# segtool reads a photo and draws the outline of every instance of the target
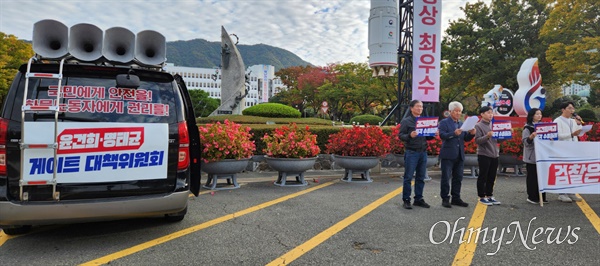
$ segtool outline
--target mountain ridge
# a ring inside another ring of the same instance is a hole
[[[167,42],[167,63],[173,63],[177,66],[208,68],[212,68],[220,66],[221,62],[221,42],[211,42],[204,39],[194,39],[185,41],[183,40]],[[246,45],[242,44],[238,44],[237,46],[246,67],[254,65],[274,65],[275,71],[292,66],[304,66],[313,64],[303,60],[298,56],[287,50],[265,44]]]

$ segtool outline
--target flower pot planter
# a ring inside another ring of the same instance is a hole
[[[428,155],[427,160],[427,162],[426,167],[429,168],[435,166],[439,163],[439,159],[438,155]]]
[[[243,171],[247,166],[250,158],[246,159],[239,160],[231,159],[226,159],[219,161],[206,163],[201,160],[201,171],[208,174],[208,178],[206,183],[203,187],[207,189],[215,190],[230,189],[234,189],[239,188],[236,178],[236,174]],[[226,179],[228,185],[233,185],[228,187],[217,187],[217,179]]]
[[[463,177],[468,178],[477,178],[478,174],[478,163],[477,154],[465,154],[464,168],[469,168],[471,172],[470,171],[470,175],[466,176]]]
[[[312,169],[316,161],[317,157],[307,158],[274,158],[265,156],[265,160],[270,167],[278,172],[278,179],[274,183],[275,185],[280,186],[305,186],[308,184],[304,179],[304,172],[307,170]],[[292,183],[288,183],[289,181],[287,179],[288,176],[293,176],[297,179]]]
[[[404,167],[405,163],[404,162],[404,154],[393,154],[393,155],[395,158],[396,162],[397,162],[399,167]]]
[[[516,155],[508,154],[500,154],[499,159],[499,165],[498,170],[503,173],[506,173],[507,175],[511,175],[506,172],[507,167],[508,168],[513,168],[514,170],[515,175],[520,176],[524,175],[521,170],[521,166],[525,164],[522,160],[518,160],[517,156]]]
[[[439,156],[437,155],[428,155],[427,159],[426,168],[430,168],[439,164]],[[431,181],[432,179],[428,174],[426,171],[426,176],[424,180],[425,181]]]
[[[345,168],[345,174],[341,181],[350,182],[358,182],[365,183],[372,182],[369,173],[370,173],[370,169],[378,165],[379,161],[379,157],[367,157],[349,156],[345,156],[333,155],[334,162],[341,167]],[[361,175],[361,178],[354,180],[352,174],[356,173]]]

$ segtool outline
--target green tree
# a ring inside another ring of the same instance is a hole
[[[461,10],[465,13],[463,18],[451,22],[442,43],[442,59],[448,63],[444,64],[441,95],[442,101],[459,100],[472,96],[479,97],[493,87],[494,84],[499,84],[514,91],[519,88],[516,77],[522,63],[528,58],[536,57],[545,82],[552,82],[553,76],[552,68],[546,60],[545,52],[547,45],[540,40],[539,33],[547,18],[550,10],[550,5],[540,0],[505,0],[501,1],[492,1],[489,7],[484,2],[468,3]]]
[[[344,63],[346,64],[335,65],[334,72],[336,73],[339,86],[342,86],[347,89],[348,95],[348,99],[352,102],[358,113],[363,114],[371,113],[374,106],[385,102],[385,97],[387,94],[385,89],[376,77],[372,77],[372,71],[366,63]]]
[[[588,103],[593,106],[600,107],[600,82],[594,82],[591,84],[590,91],[590,95],[588,98]]]
[[[0,107],[4,98],[8,91],[10,85],[20,65],[27,62],[27,60],[33,56],[33,51],[30,44],[22,40],[18,40],[16,36],[12,35],[7,35],[0,31]]]
[[[598,92],[600,84],[600,2],[596,0],[556,0],[552,11],[541,32],[541,36],[550,44],[546,52],[548,60],[556,71],[557,80],[559,84],[565,84],[571,82],[586,83],[591,85],[590,97],[589,102],[594,106],[600,106],[600,99],[598,99]]]
[[[196,117],[205,117],[209,115],[220,106],[220,100],[212,98],[210,98],[208,93],[202,90],[198,89],[189,90],[190,97],[194,108],[194,112]]]
[[[545,117],[548,116],[553,118],[557,117],[561,115],[561,111],[560,106],[563,102],[570,101],[574,103],[576,109],[577,109],[585,105],[587,103],[582,98],[576,95],[567,95],[569,96],[565,96],[555,99],[552,103],[552,104],[548,106],[543,110],[543,114]]]

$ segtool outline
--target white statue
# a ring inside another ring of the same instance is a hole
[[[514,95],[514,111],[520,116],[527,116],[528,111],[532,108],[538,108],[542,110],[544,109],[546,100],[546,90],[541,86],[542,79],[538,64],[538,58],[530,58],[524,61],[517,75],[517,79],[519,88]]]

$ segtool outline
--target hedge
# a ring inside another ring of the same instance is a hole
[[[350,123],[354,123],[355,122],[361,124],[359,125],[363,125],[368,124],[377,126],[379,123],[383,122],[383,118],[374,115],[364,114],[366,115],[361,115],[353,117],[350,121]]]
[[[242,112],[243,115],[248,115],[266,117],[278,117],[293,118],[297,118],[301,117],[301,113],[297,110],[292,107],[285,105],[277,103],[263,103],[244,109]]]

